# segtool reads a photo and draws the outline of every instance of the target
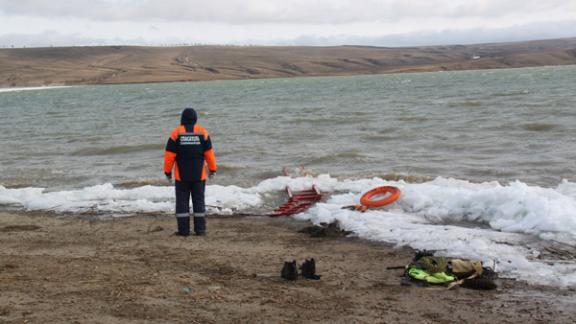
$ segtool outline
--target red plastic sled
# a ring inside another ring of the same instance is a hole
[[[314,204],[322,199],[322,194],[314,184],[311,189],[300,191],[292,191],[289,187],[285,187],[289,197],[288,201],[279,207],[274,210],[269,216],[274,217],[285,216],[289,216],[297,214],[306,210]]]

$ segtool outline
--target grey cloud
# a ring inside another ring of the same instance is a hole
[[[121,44],[146,45],[144,39],[121,39],[123,38],[108,39],[87,37],[77,34],[65,34],[52,31],[45,31],[37,34],[10,34],[0,35],[0,48],[21,47],[46,47],[85,46],[91,46],[114,45]]]
[[[273,45],[327,46],[354,45],[389,47],[400,47],[421,46],[488,43],[501,42],[527,41],[531,40],[575,37],[576,20],[572,21],[535,23],[505,28],[479,28],[459,30],[447,30],[439,32],[432,32],[422,31],[418,32],[371,37],[366,37],[350,35],[344,35],[328,37],[320,37],[312,35],[305,35],[289,40],[274,40],[266,43]]]
[[[425,31],[374,37],[365,37],[350,35],[344,35],[328,37],[320,37],[313,35],[303,35],[293,39],[285,40],[271,39],[267,41],[244,39],[229,40],[226,44],[245,45],[292,45],[315,46],[361,45],[370,46],[399,47],[462,44],[470,44],[517,41],[570,37],[575,37],[576,20],[559,22],[534,23],[505,28],[480,28],[461,30],[447,30],[440,32],[429,32]],[[178,45],[199,43],[198,40],[174,37],[163,38],[162,42],[155,42],[141,37],[137,38],[116,38],[110,39],[83,37],[79,34],[67,34],[50,31],[30,35],[24,34],[18,34],[0,35],[0,47],[9,47],[13,45],[17,47],[68,46],[111,45]]]
[[[506,1],[496,0],[471,1],[467,0],[431,0],[427,1],[409,0],[318,0],[314,1],[300,0],[267,1],[255,0],[146,0],[142,1],[132,0],[113,2],[101,0],[52,1],[48,0],[0,0],[0,11],[8,15],[38,16],[51,18],[58,17],[71,17],[107,21],[144,21],[148,20],[167,21],[220,22],[239,24],[276,23],[284,23],[341,24],[355,22],[380,21],[396,21],[404,19],[417,18],[426,19],[432,17],[440,18],[495,17],[518,14],[546,13],[550,11],[559,10],[576,12],[576,1],[556,0],[510,0]]]
[[[453,7],[448,16],[457,17],[461,16],[470,17],[495,17],[511,14],[547,13],[546,12],[556,11],[559,9],[570,10],[576,10],[576,4],[569,1],[558,1],[554,0],[550,1],[534,0],[485,0],[483,1],[456,1],[452,3],[459,3]]]
[[[169,36],[163,37],[161,41],[153,41],[142,36],[136,37],[113,37],[109,38],[93,37],[86,36],[78,33],[63,33],[50,30],[48,30],[32,34],[15,33],[0,35],[0,48],[21,47],[57,47],[80,46],[99,46],[122,45],[149,46],[164,46],[187,45],[196,44],[197,42],[181,38]]]

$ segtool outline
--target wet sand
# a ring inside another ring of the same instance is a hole
[[[387,267],[406,265],[412,257],[413,251],[347,237],[330,237],[314,238],[297,231],[309,224],[288,219],[276,219],[257,217],[209,217],[207,236],[182,238],[172,235],[175,229],[175,220],[168,216],[140,215],[128,218],[101,220],[44,214],[0,213],[0,323],[309,323],[313,322],[334,323],[574,323],[576,319],[574,290],[534,286],[508,279],[500,279],[497,291],[479,291],[460,288],[449,290],[442,287],[401,286],[400,281],[402,270],[386,270]],[[295,259],[300,263],[311,257],[315,257],[321,281],[300,279],[290,283],[280,278],[280,271],[284,261]]]

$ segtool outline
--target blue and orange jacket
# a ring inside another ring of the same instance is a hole
[[[176,181],[202,181],[206,179],[207,175],[207,168],[212,172],[216,172],[217,168],[216,160],[214,152],[208,132],[200,125],[196,124],[197,116],[195,111],[191,108],[187,108],[182,112],[181,124],[172,131],[167,143],[164,158],[164,172],[168,174],[174,170],[174,177]]]

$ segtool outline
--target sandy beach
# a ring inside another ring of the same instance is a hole
[[[313,237],[297,231],[310,225],[287,218],[239,217],[209,217],[207,236],[182,238],[172,235],[175,227],[173,218],[168,216],[142,215],[127,218],[103,219],[45,214],[0,213],[0,323],[309,323],[313,322],[334,323],[573,323],[576,319],[573,290],[532,286],[509,279],[499,279],[497,291],[480,291],[458,288],[403,286],[400,279],[403,270],[386,270],[390,267],[405,265],[413,255],[413,251],[349,237]],[[310,257],[315,257],[321,280],[285,281],[279,277],[283,261],[295,259],[300,263]]]

